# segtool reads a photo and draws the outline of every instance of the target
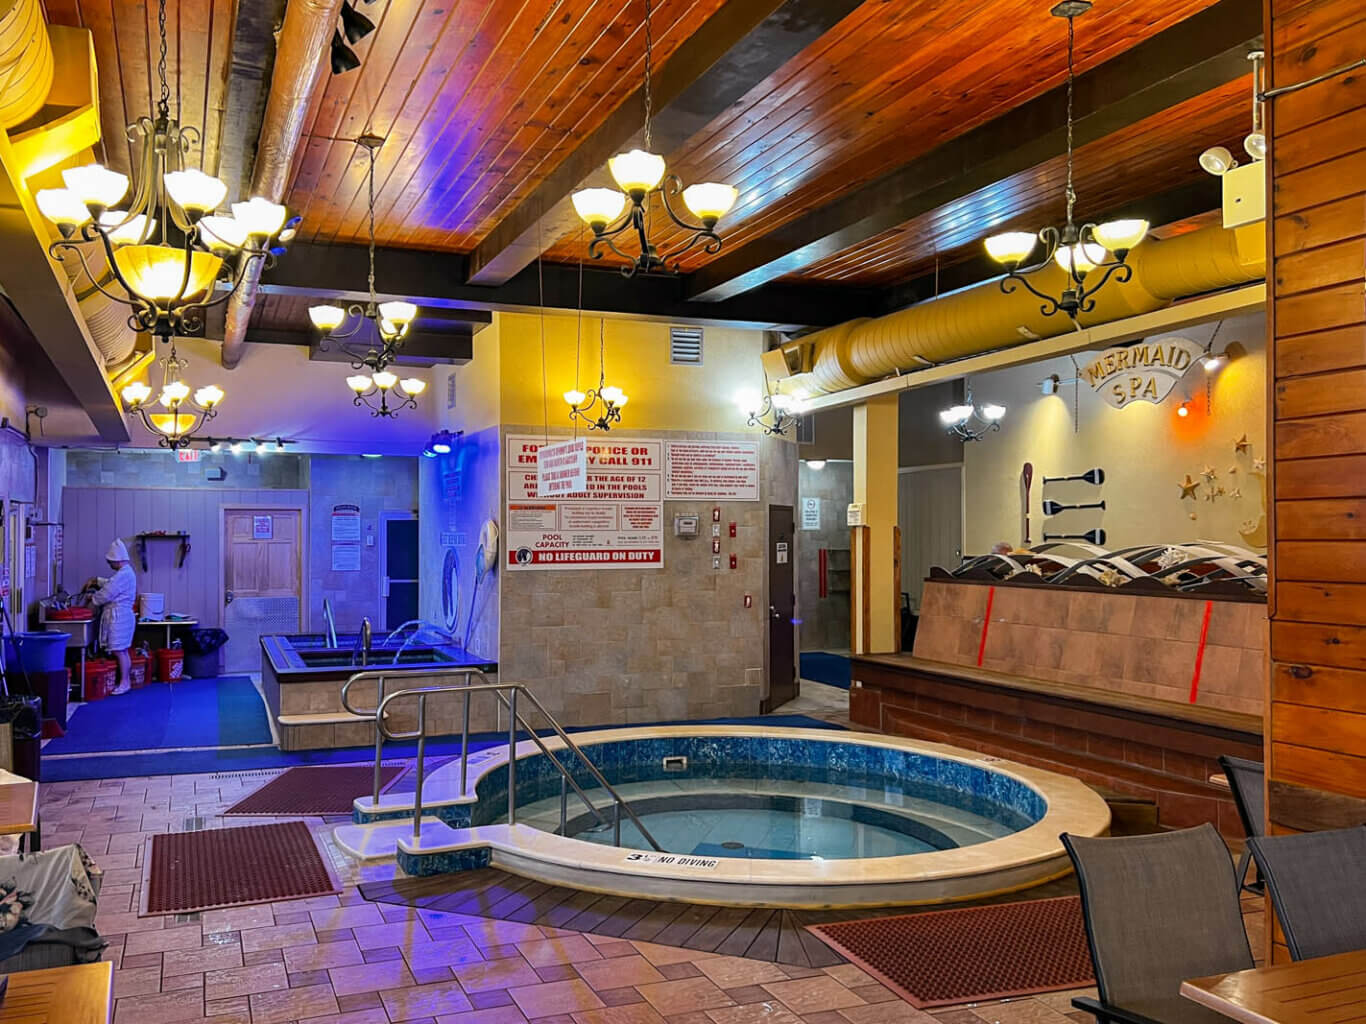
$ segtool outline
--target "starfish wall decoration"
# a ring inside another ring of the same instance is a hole
[[[1181,491],[1181,499],[1191,498],[1193,500],[1198,500],[1196,492],[1201,485],[1201,481],[1192,479],[1193,478],[1187,473],[1184,480],[1178,484]]]
[[[1250,453],[1251,443],[1245,433],[1234,442],[1235,453],[1244,454]]]
[[[1212,466],[1206,465],[1200,474],[1207,480],[1212,482],[1217,477],[1217,471]]]
[[[1253,459],[1252,466],[1253,472],[1264,472],[1266,468],[1266,462],[1265,458],[1258,457]]]

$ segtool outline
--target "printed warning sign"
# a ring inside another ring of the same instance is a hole
[[[669,500],[718,500],[759,501],[759,445],[755,442],[671,441],[666,444],[665,498]]]

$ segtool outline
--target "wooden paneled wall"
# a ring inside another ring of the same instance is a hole
[[[1359,70],[1272,100],[1268,118],[1271,142],[1269,246],[1274,256],[1270,305],[1271,460],[1268,486],[1272,487],[1271,643],[1267,739],[1269,818],[1276,831],[1318,829],[1366,821],[1366,295],[1366,75]],[[1351,0],[1268,0],[1268,85],[1273,88],[1296,84],[1366,55],[1366,6]]]

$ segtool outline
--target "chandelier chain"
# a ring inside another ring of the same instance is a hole
[[[1071,226],[1074,222],[1074,210],[1076,199],[1074,184],[1074,88],[1075,82],[1074,49],[1075,17],[1070,15],[1067,19],[1068,27],[1068,44],[1066,94],[1066,150],[1067,154],[1066,167],[1066,223]]]
[[[652,111],[653,107],[652,84],[652,41],[651,18],[651,0],[644,0],[645,10],[645,53],[644,98],[645,115],[644,124],[644,147],[646,151],[652,152]]]
[[[158,26],[159,30],[159,54],[158,73],[160,85],[160,97],[158,103],[158,113],[163,117],[169,117],[169,108],[170,92],[166,75],[167,59],[166,0],[159,0]]]
[[[375,274],[376,254],[375,210],[374,178],[376,147],[368,147],[369,164],[367,174],[368,200],[368,253],[369,263],[368,284],[371,304],[374,305],[377,299]]]

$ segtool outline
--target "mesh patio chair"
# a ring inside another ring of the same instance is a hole
[[[1265,834],[1265,776],[1263,763],[1222,755],[1218,760],[1228,781],[1247,839]],[[1264,884],[1259,872],[1252,882],[1246,880],[1251,863],[1251,847],[1246,845],[1235,870],[1239,891],[1245,890],[1261,896],[1264,892]]]
[[[1366,948],[1366,825],[1346,829],[1280,836],[1261,836],[1248,841],[1267,887],[1293,959],[1299,960]]]
[[[1185,830],[1123,838],[1061,837],[1076,870],[1100,1000],[1074,998],[1073,1006],[1094,1015],[1100,1024],[1226,1024],[1228,1019],[1179,995],[1182,980],[1252,968],[1255,964],[1244,928],[1230,854],[1213,825],[1205,824]]]

